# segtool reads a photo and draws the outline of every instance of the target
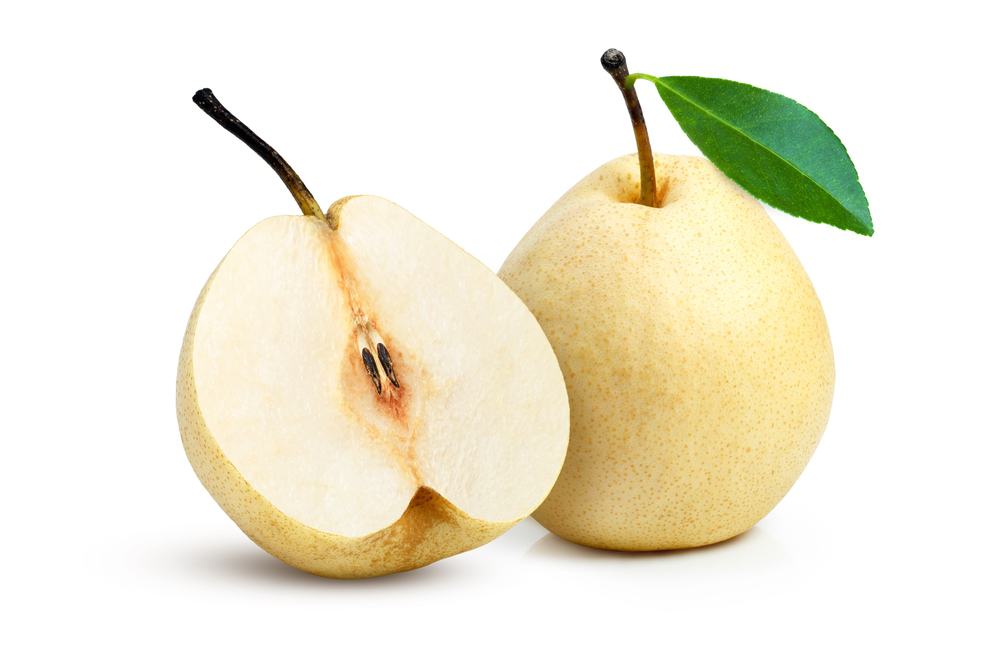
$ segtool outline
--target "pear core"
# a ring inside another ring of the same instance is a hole
[[[556,351],[568,387],[572,419],[568,459],[552,492],[534,515],[543,525],[564,538],[590,546],[626,550],[650,550],[692,547],[721,541],[748,530],[777,504],[801,473],[825,429],[832,402],[834,375],[832,348],[822,308],[802,265],[760,204],[703,158],[656,155],[659,206],[640,206],[637,156],[629,155],[605,164],[572,188],[534,226],[506,260],[499,274],[533,311]]]
[[[261,546],[298,567],[330,576],[365,576],[411,568],[481,544],[532,512],[548,493],[563,463],[568,436],[568,403],[558,363],[537,322],[515,295],[487,268],[394,203],[362,195],[335,203],[326,221],[304,216],[271,217],[255,225],[231,250],[206,285],[188,327],[178,381],[178,412],[186,450],[202,481],[237,523]]]

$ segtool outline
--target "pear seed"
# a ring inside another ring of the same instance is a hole
[[[399,383],[396,378],[393,367],[392,361],[387,349],[383,343],[379,342],[377,346],[377,352],[383,370],[390,381],[396,388],[400,387]]]
[[[378,394],[381,395],[382,391],[382,385],[378,370],[375,363],[374,358],[369,349],[366,347],[362,349],[362,358],[366,369],[375,387]]]

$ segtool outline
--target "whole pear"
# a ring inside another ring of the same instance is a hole
[[[749,529],[775,506],[799,476],[818,443],[830,414],[834,382],[834,364],[826,320],[812,285],[794,253],[760,204],[703,158],[655,155],[656,205],[639,205],[639,165],[634,154],[606,163],[571,189],[537,222],[504,263],[499,274],[534,313],[556,352],[570,397],[570,443],[566,462],[551,494],[534,515],[541,524],[564,538],[588,546],[624,550],[653,550],[691,547],[723,541]]]

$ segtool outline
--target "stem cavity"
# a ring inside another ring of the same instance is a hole
[[[223,106],[210,89],[206,88],[196,92],[192,99],[203,111],[220,125],[239,139],[256,153],[276,172],[295,199],[303,213],[329,222],[325,214],[314,197],[294,170],[276,151]]]
[[[655,168],[647,129],[638,97],[631,82],[627,80],[629,73],[624,54],[616,49],[609,49],[601,57],[601,65],[612,77],[622,93],[630,116],[637,146],[640,172],[640,194],[639,203],[648,206],[656,206],[656,183]]]

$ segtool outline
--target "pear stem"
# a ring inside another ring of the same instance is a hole
[[[297,174],[285,160],[268,144],[223,106],[210,89],[206,88],[196,92],[192,99],[204,112],[254,151],[276,172],[297,202],[303,214],[327,221],[326,216],[317,201]]]
[[[647,129],[638,97],[633,86],[627,79],[629,72],[624,54],[616,49],[609,49],[602,55],[601,62],[602,66],[612,77],[622,93],[630,116],[637,146],[640,172],[640,196],[639,203],[648,206],[656,206],[656,179],[654,162]]]

